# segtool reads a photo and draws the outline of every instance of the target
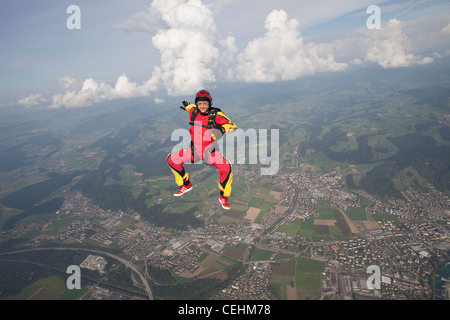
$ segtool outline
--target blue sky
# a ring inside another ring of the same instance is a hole
[[[217,1],[199,0],[129,0],[125,1],[109,0],[23,0],[2,2],[0,13],[0,106],[22,105],[36,107],[86,107],[105,100],[149,96],[161,103],[167,95],[175,96],[190,95],[202,87],[212,88],[223,82],[274,82],[296,79],[326,71],[339,72],[350,67],[373,64],[383,68],[405,68],[413,65],[433,63],[450,54],[450,3],[446,0],[406,0],[402,1],[330,0],[277,0],[221,0]],[[369,16],[365,11],[369,5],[378,5],[381,11],[381,30],[367,30],[366,23]],[[70,15],[66,11],[71,4],[80,7],[81,30],[69,30],[65,24]]]

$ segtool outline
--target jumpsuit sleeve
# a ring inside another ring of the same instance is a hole
[[[185,110],[188,112],[190,112],[190,111],[193,107],[197,107],[196,106],[195,104],[188,104],[190,105],[186,106]]]
[[[238,128],[237,127],[222,111],[218,111],[220,112],[217,112],[216,121],[217,124],[221,126],[224,130],[223,134],[226,134],[234,131]]]

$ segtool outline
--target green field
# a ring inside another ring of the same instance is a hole
[[[253,253],[252,260],[253,261],[265,261],[270,260],[271,256],[274,255],[274,252],[272,251],[255,248]]]
[[[269,283],[270,287],[275,294],[278,300],[287,300],[287,296],[286,287],[289,286],[295,288],[295,274],[296,262],[297,261],[293,260],[288,262],[274,264],[272,272]]]
[[[319,206],[315,211],[319,214],[318,219],[329,220],[334,220],[335,218],[333,211],[334,208],[331,205],[329,200],[319,200],[317,201],[319,205]]]
[[[321,285],[321,274],[325,266],[325,263],[316,261],[309,259],[305,258],[301,258],[297,260],[296,271],[296,277],[295,279],[297,291],[297,296],[299,300],[315,300],[319,299],[321,295],[320,291]]]
[[[297,234],[300,229],[302,225],[302,220],[297,218],[291,223],[289,223],[282,226],[276,231],[278,232],[290,234]]]
[[[7,300],[74,300],[79,298],[84,295],[87,291],[87,289],[83,287],[79,290],[75,289],[71,290],[68,289],[65,282],[58,276],[52,276],[47,278],[41,279],[23,288],[19,294],[15,296],[8,297]]]
[[[288,295],[287,290],[293,290],[290,288],[295,288],[295,300],[316,300],[321,298],[321,274],[325,265],[324,263],[305,258],[298,258],[300,259],[274,265],[269,284],[271,288],[275,293],[278,299],[285,300],[289,298]],[[292,292],[290,298],[293,299]]]

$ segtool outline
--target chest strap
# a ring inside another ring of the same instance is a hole
[[[206,126],[203,125],[198,123],[195,123],[195,119],[199,111],[197,107],[194,107],[192,112],[191,117],[189,124],[192,125],[200,126],[209,129],[211,129],[220,127],[216,122],[216,118],[217,112],[221,111],[221,109],[217,108],[210,108],[208,115],[208,125]]]

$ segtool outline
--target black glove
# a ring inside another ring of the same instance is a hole
[[[186,101],[182,101],[183,106],[180,106],[181,109],[186,110],[186,108],[190,103]]]
[[[225,134],[225,130],[226,131],[224,127],[221,125],[216,123],[212,123],[211,126],[211,128],[215,129],[220,131],[222,135]]]

